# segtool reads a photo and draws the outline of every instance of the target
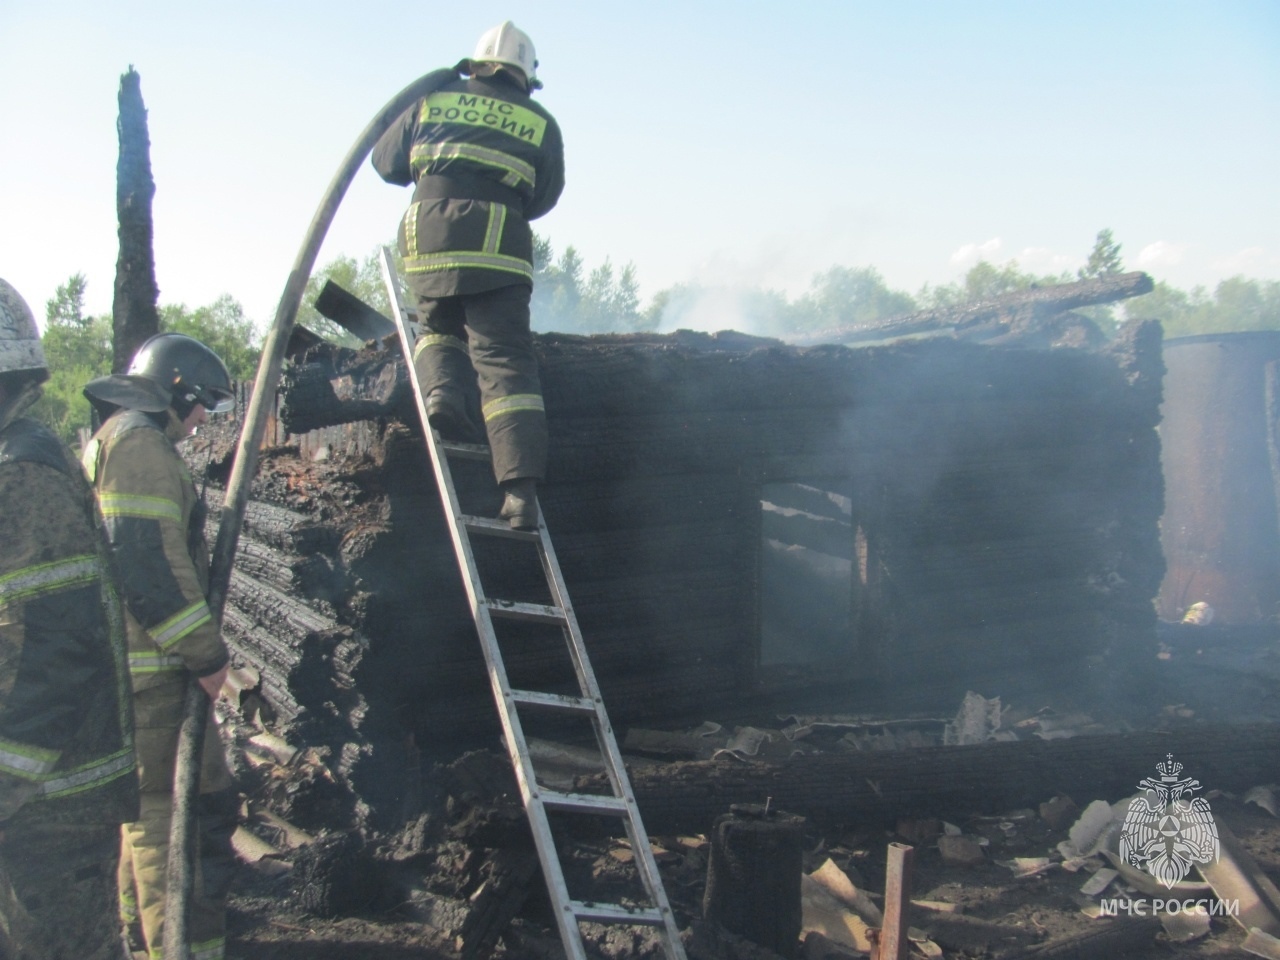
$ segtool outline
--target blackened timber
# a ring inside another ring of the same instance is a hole
[[[1043,320],[1054,315],[1088,306],[1110,303],[1151,292],[1154,287],[1152,279],[1143,272],[1130,272],[1047,286],[1034,286],[990,300],[899,315],[869,324],[837,327],[794,338],[797,343],[848,343],[863,340],[876,340],[953,328],[960,332],[985,326],[996,327],[988,335],[999,335],[1015,319]]]
[[[551,426],[580,417],[611,418],[651,413],[671,416],[680,410],[687,424],[751,410],[792,411],[817,417],[842,408],[902,404],[937,404],[940,413],[969,402],[1059,404],[1072,395],[1086,400],[1092,378],[1108,372],[1119,381],[1114,362],[1103,355],[1082,351],[1012,351],[1018,362],[1010,364],[1005,351],[966,343],[922,341],[852,351],[835,345],[804,349],[774,346],[729,359],[718,353],[684,352],[671,347],[596,345],[588,337],[567,343],[548,337],[535,337]],[[311,351],[285,372],[280,418],[292,434],[357,420],[391,416],[413,422],[403,364],[384,351],[358,352],[328,344]]]
[[[112,310],[112,373],[123,373],[128,367],[139,345],[159,331],[158,296],[153,249],[152,205],[155,189],[150,160],[147,112],[142,98],[139,74],[131,67],[121,76],[118,97],[119,114],[117,124],[119,147],[116,194],[119,245]]]
[[[1280,756],[1280,724],[1210,725],[1182,729],[1051,740],[1035,740],[838,755],[801,756],[778,762],[712,760],[648,766],[631,770],[632,784],[645,822],[653,832],[703,832],[733,803],[759,803],[772,796],[772,804],[825,825],[892,823],[897,817],[936,816],[940,811],[957,810],[987,815],[1036,804],[1061,792],[1082,805],[1098,798],[1111,802],[1132,795],[1153,764],[1170,752],[1201,782],[1222,790],[1243,791],[1274,776],[1275,757]],[[581,778],[574,789],[592,789],[595,778]]]

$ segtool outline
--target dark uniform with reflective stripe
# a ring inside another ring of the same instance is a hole
[[[123,828],[120,881],[123,918],[135,912],[150,950],[158,957],[162,942],[173,775],[185,690],[190,677],[215,674],[228,662],[228,654],[206,599],[209,559],[204,530],[204,510],[189,473],[173,444],[186,433],[172,409],[158,415],[122,409],[107,420],[85,449],[83,466],[95,485],[124,599],[142,794],[140,818]],[[210,722],[204,746],[200,802],[201,856],[189,924],[192,960],[214,960],[223,956],[225,941],[225,899],[233,867],[230,839],[237,805],[217,728]]]
[[[487,78],[460,78],[454,70],[436,71],[437,89],[404,114],[380,139],[373,152],[373,164],[384,180],[401,185],[416,183],[413,201],[400,226],[398,239],[407,281],[415,295],[426,332],[417,345],[415,361],[424,390],[455,389],[471,380],[470,366],[479,382],[481,407],[499,481],[544,477],[547,442],[545,411],[530,330],[529,304],[532,282],[532,232],[528,222],[552,210],[564,187],[563,143],[558,125],[548,111],[502,74]]]
[[[107,571],[106,549],[97,528],[92,493],[55,436],[29,419],[16,419],[0,432],[0,833],[0,957],[95,958],[119,955],[115,870],[119,825],[138,816],[138,791],[122,612]]]

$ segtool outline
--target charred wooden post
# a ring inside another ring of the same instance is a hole
[[[121,77],[118,98],[118,120],[119,156],[117,166],[117,204],[119,247],[112,312],[113,320],[113,348],[112,371],[119,374],[125,371],[138,347],[160,329],[157,307],[158,291],[154,267],[152,209],[155,187],[150,165],[147,115],[140,88],[140,76],[132,67]]]
[[[790,959],[796,956],[802,924],[801,884],[803,819],[762,804],[733,805],[729,814],[719,817],[711,833],[711,846],[703,904],[704,918]]]
[[[991,339],[1018,327],[1027,328],[1046,321],[1052,317],[1088,306],[1110,303],[1151,292],[1154,282],[1144,272],[1133,272],[1017,291],[991,300],[945,308],[932,309],[888,318],[865,326],[847,326],[818,331],[791,339],[796,344],[841,343],[888,339],[919,333],[952,330],[958,335],[981,339]]]

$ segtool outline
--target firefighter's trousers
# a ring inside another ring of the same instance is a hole
[[[116,909],[116,861],[118,824],[68,823],[25,817],[24,822],[4,824],[5,837],[0,843],[0,956],[10,960],[114,960],[120,956],[121,947]]]
[[[172,786],[184,684],[180,681],[134,693],[136,738],[142,786],[140,820],[122,826],[119,845],[120,920],[139,922],[147,949],[154,959],[162,955],[168,856],[173,803]],[[203,748],[197,830],[198,860],[187,925],[192,960],[220,960],[224,956],[226,899],[235,869],[231,838],[237,822],[238,804],[216,727],[210,719]]]
[[[479,386],[480,410],[492,452],[495,477],[499,483],[520,478],[544,479],[546,466],[548,441],[545,410],[530,328],[530,286],[518,283],[481,293],[437,298],[417,297],[417,311],[425,329],[415,349],[415,364],[424,395],[441,388],[466,401]]]

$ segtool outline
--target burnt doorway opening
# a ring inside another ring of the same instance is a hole
[[[861,605],[867,589],[868,552],[866,535],[856,516],[852,481],[846,478],[805,478],[792,481],[765,483],[760,488],[761,528],[759,595],[759,666],[763,679],[797,670],[830,679],[849,677],[859,671]]]

